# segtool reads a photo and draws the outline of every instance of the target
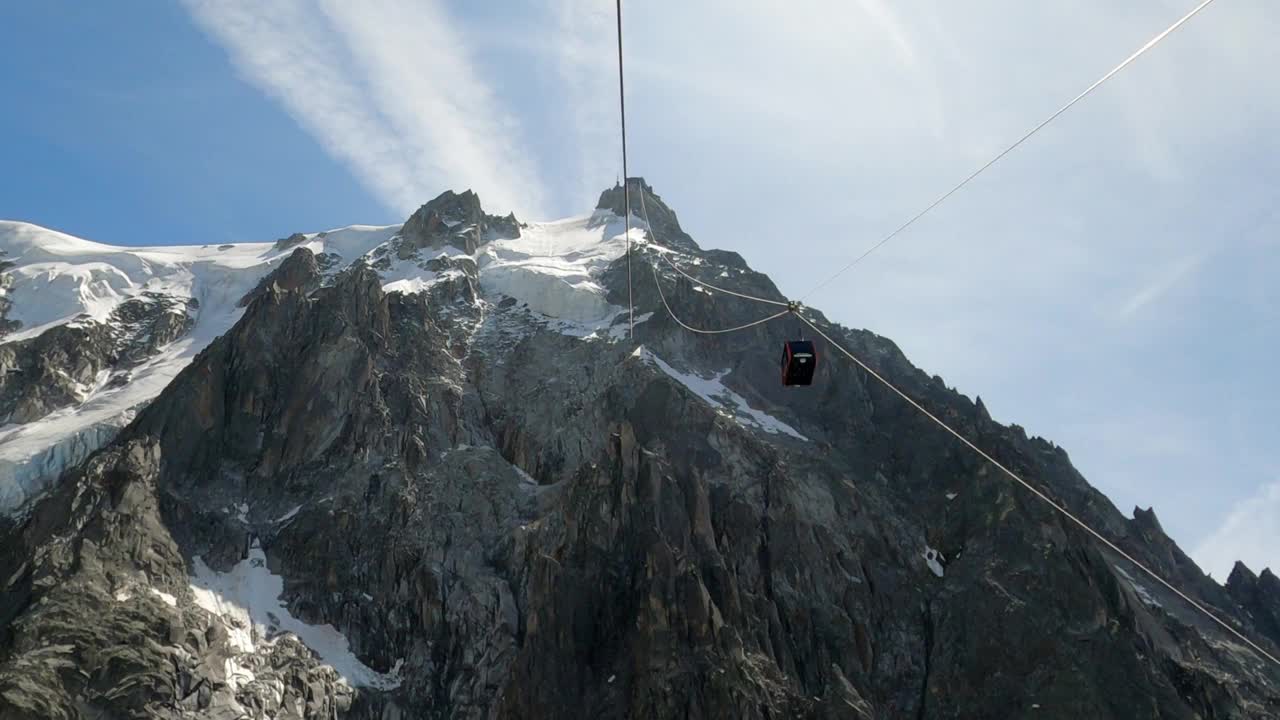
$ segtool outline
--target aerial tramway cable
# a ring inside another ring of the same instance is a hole
[[[1214,1],[1204,0],[1165,30],[1157,35],[1071,100],[946,192],[853,260],[819,283],[802,296],[801,301],[808,298],[896,237],[1017,148],[1072,107],[1144,54]]]
[[[674,271],[696,284],[729,295],[761,303],[784,307],[789,307],[789,302],[758,297],[730,290],[713,285],[695,277],[684,271],[668,258],[663,245],[663,249],[655,250]],[[643,187],[640,196],[640,202],[642,217],[648,232],[655,242],[661,246],[661,242],[647,214],[647,208]]]
[[[664,307],[671,319],[687,331],[704,335],[731,333],[761,325],[791,313],[857,366],[978,455],[1112,551],[1149,576],[1267,660],[1280,666],[1280,660],[1107,538],[1087,523],[976,445],[870,367],[805,316],[799,302],[774,300],[748,295],[711,285],[684,272],[669,259],[664,251],[654,249],[675,271],[694,283],[720,293],[758,302],[786,307],[778,313],[736,327],[711,330],[692,327],[676,316],[666,298],[655,264],[651,263],[653,278]],[[905,230],[1096,89],[1214,1],[1204,0],[1198,6],[1135,52],[1088,88],[912,218],[810,291],[805,298],[830,282]],[[629,189],[625,172],[625,105],[622,104],[623,118],[624,175],[623,182],[626,198],[628,237],[628,278],[630,295]],[[649,233],[657,243],[658,239],[648,217],[642,189],[641,196],[641,211]],[[618,0],[619,58],[620,92],[622,75],[621,38],[621,0]],[[634,337],[634,319],[631,332]]]
[[[671,319],[683,328],[691,332],[708,335],[730,333],[767,323],[790,313],[790,308],[784,303],[750,296],[718,288],[714,288],[727,294],[782,306],[786,309],[769,316],[736,327],[720,329],[703,329],[692,327],[679,318],[671,308],[663,290],[657,270],[657,264],[650,262],[655,284],[664,307]],[[641,214],[648,233],[653,239],[655,244],[660,243],[647,213],[647,207],[642,189],[640,196]],[[698,285],[713,287],[683,272],[668,259],[668,264],[678,273]],[[654,248],[653,252],[667,260],[665,250]]]
[[[1262,656],[1280,666],[1280,660],[1268,652],[1151,569],[1118,546],[1077,516],[991,456],[870,367],[801,313],[796,313],[799,318],[831,346],[846,356],[860,368],[975,453],[990,463],[1056,511],[1077,525],[1098,541],[1174,593],[1193,608],[1206,616]]]
[[[625,99],[623,60],[622,17],[621,0],[616,1],[619,90],[621,129],[622,162],[623,170],[622,185],[624,198],[627,270],[629,327],[630,339],[634,341],[635,322],[634,317],[634,304],[632,286],[630,229],[631,225],[630,194],[627,173],[627,155]]]
[[[912,217],[830,276],[817,284],[801,297],[802,302],[859,263],[868,256],[895,238],[1020,146],[1036,134],[1131,64],[1211,4],[1215,0],[1203,0],[1200,3],[1163,31],[1159,33],[1088,87],[1015,141]],[[674,270],[692,281],[715,291],[753,301],[780,306],[789,306],[788,302],[768,299],[737,292],[713,285],[689,275],[664,255],[664,259]],[[620,91],[622,86],[621,27],[620,0],[617,0],[619,9],[619,57]],[[624,188],[626,187],[625,106],[623,106],[623,134]],[[629,241],[628,235],[628,267],[630,262]],[[629,190],[626,196],[629,209]],[[644,200],[642,191],[641,197],[642,207]]]
[[[785,309],[774,314],[739,326],[721,329],[703,329],[692,327],[680,319],[673,311],[668,303],[657,272],[656,265],[651,264],[654,280],[665,309],[672,320],[686,330],[699,334],[724,334],[738,331],[761,325],[789,314],[791,310]]]

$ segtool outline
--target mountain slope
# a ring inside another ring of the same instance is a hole
[[[751,293],[781,299],[775,286],[732,253],[701,250],[650,188],[637,180],[665,248],[641,241],[632,256],[637,343],[625,341],[627,281],[618,187],[605,193],[594,215],[528,226],[484,213],[475,195],[447,193],[358,251],[328,253],[301,235],[261,249],[269,275],[245,284],[244,309],[99,451],[70,469],[0,527],[0,717],[619,717],[770,718],[917,717],[1265,718],[1280,715],[1280,674],[996,473],[861,372],[828,360],[809,391],[779,387],[774,353],[787,328],[769,324],[725,336],[695,337],[675,325],[662,308],[649,268],[656,262],[674,312],[697,327],[725,327],[757,318],[758,308],[701,292],[655,258],[664,251],[692,274]],[[1144,511],[1125,519],[1073,469],[1064,450],[993,422],[983,408],[918,370],[885,338],[832,325],[818,321],[893,382],[1170,579],[1265,643],[1280,641],[1259,613],[1275,604],[1273,584],[1242,573],[1227,590],[1207,579]]]
[[[156,396],[210,341],[230,328],[241,314],[240,299],[291,252],[286,242],[235,245],[125,248],[102,245],[23,223],[0,222],[0,251],[5,261],[0,273],[5,302],[0,308],[0,342],[0,512],[12,512],[39,494],[60,471],[80,461],[115,434],[139,408]],[[355,259],[399,228],[353,227],[296,238],[322,257]]]

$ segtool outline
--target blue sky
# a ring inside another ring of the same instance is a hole
[[[809,300],[837,320],[892,336],[916,363],[969,395],[981,395],[999,421],[1014,422],[1067,448],[1078,467],[1123,510],[1154,505],[1167,530],[1220,580],[1235,558],[1280,568],[1280,452],[1274,355],[1280,348],[1280,89],[1268,75],[1280,62],[1280,7],[1269,0],[1228,0],[1215,4],[909,231]],[[187,0],[181,4],[44,2],[0,6],[0,88],[10,101],[0,116],[0,214],[118,245],[264,240],[353,223],[394,223],[445,188],[476,188],[489,210],[538,219],[582,213],[619,174],[611,2],[560,0],[505,6],[457,1]],[[646,175],[702,245],[737,250],[793,296],[803,295],[831,268],[843,265],[1190,9],[1193,0],[1045,0],[1036,3],[855,0],[845,3],[751,1],[724,6],[657,0],[628,3],[626,23],[632,174]]]
[[[8,3],[0,11],[0,85],[9,101],[0,116],[0,161],[7,170],[0,179],[0,217],[26,220],[81,236],[118,244],[163,244],[264,239],[316,225],[346,225],[355,217],[391,223],[398,214],[386,208],[271,101],[231,72],[225,53],[193,24],[179,4],[144,2],[90,3],[53,0],[39,3]]]

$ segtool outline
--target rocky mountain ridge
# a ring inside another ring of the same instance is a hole
[[[861,372],[835,361],[824,362],[813,388],[783,389],[777,381],[776,347],[788,328],[764,325],[726,336],[694,337],[676,325],[662,307],[649,267],[656,267],[674,312],[700,328],[733,326],[755,318],[754,307],[702,292],[656,258],[663,252],[690,274],[765,297],[783,298],[735,253],[702,250],[642,180],[627,183],[642,194],[657,234],[639,239],[632,258],[637,323],[634,343],[627,339],[622,187],[606,191],[593,215],[551,224],[486,215],[474,193],[447,193],[420,210],[403,227],[346,229],[221,251],[248,268],[213,301],[197,291],[190,324],[166,324],[151,347],[72,320],[1,345],[24,370],[0,386],[0,410],[37,424],[94,400],[16,380],[43,361],[47,377],[83,361],[74,378],[126,371],[202,328],[212,336],[88,459],[70,461],[0,521],[0,718],[1267,718],[1280,716],[1280,673],[998,474]],[[1269,648],[1279,642],[1277,581],[1239,566],[1224,589],[1204,575],[1162,530],[1153,512],[1126,518],[1076,472],[1063,449],[995,421],[878,335],[817,320],[875,369],[1130,552]],[[112,334],[84,359],[41,337],[58,331]],[[8,319],[22,315],[25,254],[10,247]]]

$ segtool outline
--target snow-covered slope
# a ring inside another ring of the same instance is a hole
[[[241,311],[239,301],[294,248],[272,243],[127,248],[91,242],[29,224],[0,221],[0,249],[11,266],[5,272],[6,320],[22,324],[0,341],[5,346],[38,337],[56,327],[113,322],[113,312],[129,299],[161,296],[194,300],[192,330],[143,362],[120,372],[118,383],[104,382],[86,392],[78,403],[61,408],[33,422],[0,426],[0,512],[14,509],[42,490],[62,469],[83,459],[129,421],[136,409],[156,396],[200,351],[235,322]],[[307,236],[302,244],[314,252],[354,260],[395,233],[399,227],[355,226]]]
[[[5,316],[23,325],[3,339],[7,342],[33,337],[57,325],[80,321],[106,321],[121,302],[146,292],[194,298],[201,302],[201,327],[226,326],[234,318],[236,304],[272,266],[300,244],[318,254],[332,253],[352,261],[397,232],[398,226],[356,226],[306,235],[304,241],[295,245],[270,242],[196,246],[120,247],[97,243],[25,223],[0,220],[0,249],[14,266],[6,272],[10,278],[5,292],[12,305]]]
[[[195,571],[191,587],[196,604],[220,620],[238,654],[226,659],[226,677],[234,687],[254,680],[253,664],[262,661],[264,646],[272,644],[284,634],[291,633],[317,654],[326,666],[332,667],[348,684],[388,690],[399,686],[398,670],[388,674],[379,673],[363,664],[351,651],[347,638],[333,626],[309,624],[294,617],[282,600],[284,589],[283,579],[271,572],[261,546],[255,542],[250,549],[247,557],[226,573],[211,570],[198,555],[193,560]]]
[[[606,290],[595,280],[605,268],[625,252],[626,247],[623,221],[607,211],[588,216],[526,226],[519,238],[499,240],[482,247],[479,262],[484,289],[522,299],[536,313],[570,322],[592,324],[610,319],[623,309],[611,305],[605,300]]]
[[[93,242],[25,223],[0,220],[0,260],[7,261],[0,284],[0,320],[14,329],[0,337],[0,348],[31,340],[55,328],[117,323],[117,311],[130,299],[174,298],[191,301],[188,312],[195,317],[190,331],[134,367],[99,373],[100,377],[72,402],[33,421],[0,426],[0,512],[13,511],[38,494],[66,467],[76,464],[106,442],[169,383],[210,342],[230,328],[242,312],[241,301],[263,277],[300,246],[325,259],[331,273],[358,261],[368,262],[382,275],[386,292],[419,293],[471,263],[482,295],[493,301],[512,296],[565,333],[590,337],[615,325],[624,309],[610,304],[598,277],[607,265],[626,251],[623,220],[606,209],[589,215],[519,227],[518,236],[488,238],[470,254],[453,246],[431,247],[398,254],[402,226],[357,226],[293,236],[279,242],[151,247],[119,247]],[[474,226],[445,219],[443,224],[458,238],[476,234]],[[431,260],[447,259],[450,269],[428,270]]]

